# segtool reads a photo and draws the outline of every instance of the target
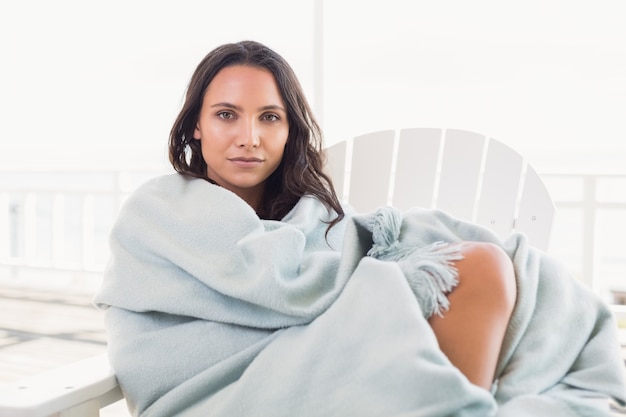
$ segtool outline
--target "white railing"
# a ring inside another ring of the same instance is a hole
[[[97,283],[108,258],[108,235],[124,199],[141,183],[163,171],[152,170],[148,171],[19,173],[0,173],[0,273],[0,281],[47,286],[65,286],[69,284],[76,288],[90,289]]]
[[[80,285],[82,281],[99,278],[108,257],[108,235],[122,201],[142,182],[162,171],[145,171],[31,174],[26,179],[22,173],[0,175],[0,280],[24,281],[36,277],[50,285],[65,285],[69,276],[74,284]],[[549,251],[564,261],[576,276],[596,291],[605,295],[611,292],[626,290],[626,252],[622,251],[626,225],[626,175],[544,174],[542,177],[555,201],[557,212]]]
[[[557,209],[551,244],[549,251],[569,265],[576,276],[600,294],[610,299],[626,289],[626,254],[623,243],[626,231],[626,175],[574,174],[542,174],[542,178],[546,184],[555,202]]]

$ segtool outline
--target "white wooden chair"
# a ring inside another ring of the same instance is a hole
[[[360,136],[329,147],[328,167],[341,198],[360,211],[367,211],[385,204],[391,204],[401,209],[417,206],[439,208],[463,219],[486,225],[505,238],[513,231],[525,232],[532,244],[543,249],[547,248],[555,208],[550,196],[536,172],[526,164],[520,154],[498,141],[470,131],[447,129],[414,128],[410,129],[381,131]],[[37,375],[0,388],[0,417],[99,416],[99,409],[124,398],[104,354],[58,369]]]
[[[414,128],[381,131],[363,135],[329,147],[328,167],[340,196],[358,210],[369,211],[383,204],[389,204],[403,210],[416,206],[438,208],[460,218],[487,226],[504,238],[514,231],[524,232],[534,246],[547,250],[555,208],[554,204],[545,186],[533,168],[524,161],[521,155],[501,142],[470,131],[453,129]]]

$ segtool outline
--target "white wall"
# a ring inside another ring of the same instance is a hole
[[[626,34],[626,4],[621,0],[533,0],[521,2],[483,1],[328,0],[324,2],[324,70],[325,87],[320,111],[329,143],[367,131],[397,126],[442,126],[476,130],[505,141],[530,157],[543,172],[570,169],[575,162],[584,162],[580,170],[620,170],[626,160]],[[293,64],[314,103],[313,1],[271,0],[267,1],[147,0],[33,0],[0,4],[0,169],[58,169],[113,168],[120,165],[138,164],[149,166],[164,164],[167,136],[191,72],[202,57],[218,44],[252,37],[277,49]]]
[[[193,70],[206,53],[222,43],[253,39],[266,43],[283,54],[300,75],[308,91],[312,91],[313,1],[272,0],[266,3],[249,0],[230,0],[226,2],[198,0],[26,0],[0,3],[0,49],[2,56],[0,83],[0,169],[113,169],[119,166],[137,165],[150,166],[164,163],[169,131],[181,105],[183,94]]]
[[[456,127],[479,131],[504,141],[531,158],[541,171],[569,170],[580,161],[584,170],[626,170],[626,3],[622,1],[535,0],[520,2],[498,1],[366,1],[327,1],[325,25],[327,38],[326,78],[328,89],[325,116],[327,132],[334,138],[396,125]]]

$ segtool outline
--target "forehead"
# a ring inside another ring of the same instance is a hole
[[[264,68],[241,65],[235,65],[226,67],[220,70],[211,81],[208,86],[205,94],[209,95],[228,95],[232,96],[251,95],[257,95],[275,98],[280,98],[280,92],[273,74],[268,70]]]

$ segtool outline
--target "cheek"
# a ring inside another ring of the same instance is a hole
[[[286,146],[288,141],[289,131],[288,127],[285,127],[281,133],[280,136],[280,140],[278,140],[277,149],[281,149],[283,153]]]
[[[234,134],[231,127],[226,126],[222,126],[218,123],[211,124],[206,124],[201,131],[201,140],[203,148],[209,148],[218,150],[228,146],[231,142]]]
[[[276,142],[274,149],[274,153],[280,161],[281,160],[282,160],[284,156],[286,147],[287,139],[284,139]]]
[[[277,157],[282,157],[288,138],[288,129],[285,127],[275,127],[265,128],[260,133],[261,140],[264,148],[267,153]]]

